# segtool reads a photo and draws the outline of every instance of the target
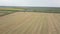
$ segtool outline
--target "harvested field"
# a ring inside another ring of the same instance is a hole
[[[0,17],[0,34],[60,34],[60,14],[52,13],[43,13],[29,12],[18,12],[4,16]]]

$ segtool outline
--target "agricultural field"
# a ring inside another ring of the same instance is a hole
[[[15,13],[14,13],[0,17],[0,34],[60,34],[60,14],[58,13],[47,13],[33,12],[17,12]]]
[[[0,8],[0,11],[9,11],[20,10],[25,10],[22,8]]]
[[[25,10],[21,8],[0,8],[0,16],[4,16],[9,14],[17,12],[21,10]]]

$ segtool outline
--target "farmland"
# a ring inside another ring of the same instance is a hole
[[[21,8],[0,8],[0,16],[4,16],[12,13],[17,12],[21,10],[25,10]]]
[[[21,7],[17,8],[17,7],[12,8],[6,7],[8,8],[1,8],[0,6],[0,17],[3,16],[10,14],[17,12],[32,12],[45,13],[60,13],[60,8],[56,8],[44,7],[31,7],[19,8]]]
[[[18,7],[11,7],[7,6],[9,7],[0,7],[0,34],[60,34],[60,8],[54,7],[55,8],[51,7],[20,7],[22,8]]]
[[[33,12],[16,12],[11,14],[10,14],[0,17],[0,34],[60,34],[60,14],[58,13],[47,13]]]
[[[0,11],[15,11],[13,10],[17,11],[20,10],[24,10],[24,8],[0,8]]]

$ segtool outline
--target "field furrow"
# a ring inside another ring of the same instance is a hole
[[[45,13],[31,12],[18,12],[4,16],[0,17],[0,34],[60,34],[60,14],[49,13]]]

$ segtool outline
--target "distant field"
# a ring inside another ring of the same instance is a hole
[[[21,8],[0,8],[0,11],[4,11],[4,10],[6,11],[11,10],[9,11],[20,10],[25,10]]]
[[[0,8],[0,16],[2,16],[6,15],[16,12],[20,11],[18,12],[34,12],[45,13],[60,13],[60,11],[58,10],[54,10],[56,11],[52,10],[47,10],[43,11],[45,10],[42,11],[38,10],[37,12],[37,9],[35,10],[31,8],[31,10],[23,8]]]
[[[10,14],[16,12],[20,10],[24,10],[25,9],[17,8],[0,8],[0,16],[2,16]]]

